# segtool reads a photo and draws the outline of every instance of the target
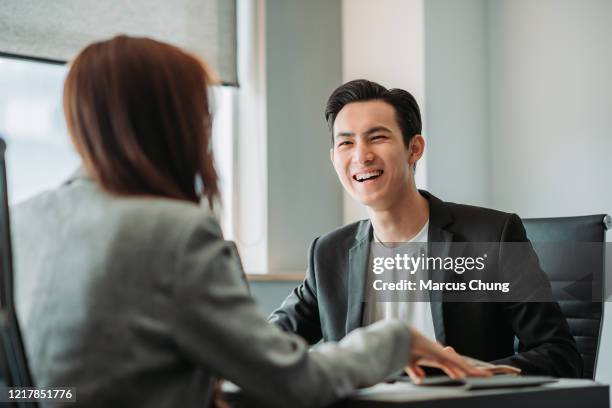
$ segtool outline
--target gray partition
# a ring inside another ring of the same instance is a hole
[[[262,310],[268,315],[279,306],[286,297],[300,282],[294,281],[250,281],[249,284],[252,294]]]

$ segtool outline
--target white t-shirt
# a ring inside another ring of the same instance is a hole
[[[362,324],[366,326],[377,321],[395,318],[405,321],[430,339],[435,340],[435,332],[434,328],[430,302],[424,301],[409,301],[410,293],[406,293],[408,301],[372,301],[375,297],[374,290],[371,284],[366,285],[365,299],[369,299],[364,306],[364,310]],[[423,243],[425,248],[428,241],[428,228],[429,222],[427,221],[424,226],[415,237],[411,239],[408,243]],[[415,248],[415,252],[411,256],[419,256],[414,245],[408,248]],[[370,258],[373,251],[371,245]]]

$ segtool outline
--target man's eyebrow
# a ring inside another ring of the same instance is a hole
[[[367,135],[381,131],[389,133],[393,132],[389,129],[383,126],[376,126],[371,128],[370,128],[364,132],[364,135],[369,136]],[[344,131],[346,132],[340,132],[334,135],[334,138],[345,137],[354,137],[356,133],[348,131]]]
[[[348,131],[346,132],[340,132],[334,135],[334,138],[343,137],[353,137],[356,135],[352,132],[348,132]]]
[[[369,135],[376,132],[383,131],[388,133],[392,133],[391,130],[383,126],[377,126],[369,129],[364,132],[365,135]]]

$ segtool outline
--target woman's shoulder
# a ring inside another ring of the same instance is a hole
[[[159,197],[146,197],[133,196],[129,197],[112,197],[108,199],[107,212],[113,218],[113,222],[120,226],[124,236],[139,232],[134,235],[143,236],[145,240],[154,236],[160,245],[166,242],[172,246],[183,243],[198,231],[205,231],[207,236],[211,239],[222,239],[222,233],[217,219],[212,210],[205,206],[186,201]]]
[[[214,213],[206,206],[181,200],[149,196],[118,196],[103,191],[93,183],[72,183],[37,195],[12,207],[11,212],[17,228],[25,226],[27,230],[44,234],[56,230],[81,232],[91,230],[97,239],[108,237],[112,239],[121,238],[123,242],[134,241],[156,241],[158,246],[167,245],[173,246],[186,239],[196,231],[205,231],[209,237],[222,239],[222,233]]]

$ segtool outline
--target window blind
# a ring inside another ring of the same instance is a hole
[[[179,46],[204,58],[214,69],[222,82],[227,85],[237,85],[236,50],[236,0],[107,0],[103,1],[95,0],[3,0],[0,9],[0,52],[18,56],[68,62],[87,44],[119,34],[150,37]]]

